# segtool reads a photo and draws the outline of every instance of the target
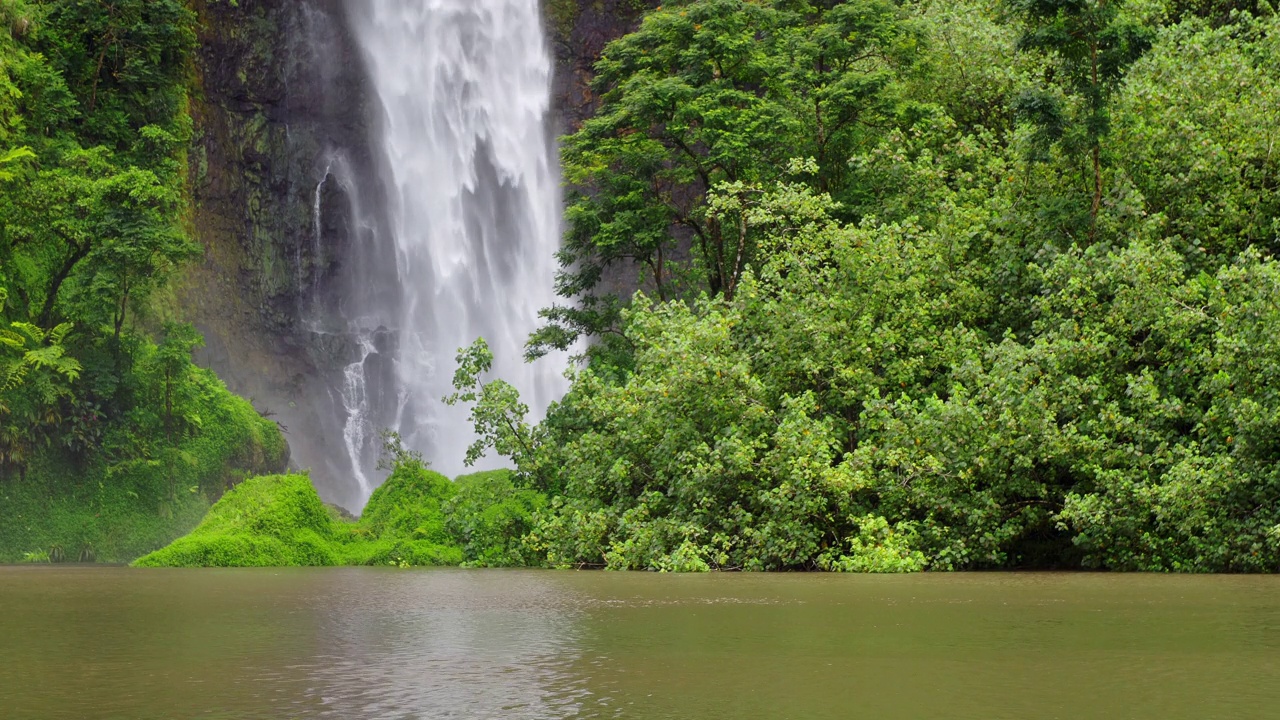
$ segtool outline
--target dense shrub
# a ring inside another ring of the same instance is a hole
[[[546,507],[546,497],[537,491],[516,487],[514,473],[508,470],[496,470],[465,475],[456,479],[456,493],[443,509],[449,534],[461,545],[468,565],[480,567],[510,567],[537,564],[539,558],[527,545],[524,538],[532,530],[535,515]]]
[[[638,33],[607,48],[600,70],[602,114],[566,139],[566,162],[576,187],[560,290],[579,305],[545,311],[551,324],[530,349],[584,330],[598,336],[565,397],[535,426],[509,386],[484,376],[492,361],[482,342],[461,353],[459,375],[484,445],[510,457],[521,483],[549,494],[525,539],[548,565],[679,571],[719,568],[896,571],[1015,567],[1073,567],[1196,572],[1280,570],[1280,358],[1276,346],[1280,209],[1276,202],[1280,93],[1275,63],[1280,24],[1272,13],[1192,13],[1175,3],[966,1],[964,14],[937,3],[776,3],[679,0],[654,11]],[[840,86],[880,113],[833,156],[817,157],[804,141],[787,141],[801,158],[761,162],[763,143],[750,116],[801,76],[783,72],[729,110],[709,101],[687,111],[669,97],[727,100],[736,77],[714,73],[715,61],[741,57],[733,72],[806,57],[852,12],[863,12],[870,65],[832,63],[838,81],[807,96],[816,113],[790,115],[777,137],[820,140],[829,132],[825,92]],[[643,263],[642,291],[620,305],[589,297],[591,285],[635,259]],[[722,271],[726,258],[745,258],[735,284]],[[909,55],[891,49],[910,37],[921,42]]]

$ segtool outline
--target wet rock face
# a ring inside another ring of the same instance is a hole
[[[552,47],[556,57],[556,74],[553,90],[553,108],[558,116],[556,125],[559,133],[568,134],[577,130],[597,110],[598,100],[591,86],[595,75],[594,67],[608,43],[636,29],[646,11],[661,4],[659,0],[543,0]],[[609,268],[596,291],[629,298],[641,287],[638,281],[641,267],[637,264],[622,262]]]
[[[177,290],[186,315],[205,335],[206,347],[196,359],[217,371],[233,391],[251,398],[259,410],[273,413],[286,426],[295,459],[304,466],[317,439],[333,435],[334,411],[313,401],[352,352],[346,339],[316,334],[307,321],[328,280],[336,276],[355,232],[341,183],[325,182],[334,152],[340,150],[346,167],[358,173],[372,166],[367,140],[368,96],[362,60],[345,28],[340,0],[241,0],[234,6],[224,0],[191,0],[200,20],[200,47],[191,107],[196,131],[190,153],[193,234],[204,247],[204,259],[190,270]],[[317,485],[341,486],[341,478],[324,479],[325,469],[317,468]]]
[[[544,0],[544,7],[557,67],[553,99],[561,133],[570,133],[595,111],[596,99],[591,89],[594,65],[609,42],[635,29],[645,11],[660,4],[659,0]]]

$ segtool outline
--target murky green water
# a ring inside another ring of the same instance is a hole
[[[882,577],[803,575],[672,576],[562,572],[339,570],[275,571],[147,571],[116,568],[0,568],[0,718],[336,718],[602,718],[777,719],[868,718],[1280,718],[1280,578],[1001,574]]]

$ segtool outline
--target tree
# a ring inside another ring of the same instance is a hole
[[[1188,259],[1197,267],[1209,269],[1253,245],[1280,251],[1280,194],[1275,191],[1280,172],[1280,154],[1276,148],[1276,111],[1280,100],[1280,16],[1260,17],[1238,16],[1232,25],[1215,29],[1202,21],[1188,21],[1162,31],[1157,46],[1134,65],[1113,105],[1116,118],[1112,144],[1125,172],[1145,198],[1148,211],[1166,218],[1168,234],[1181,236]]]
[[[518,390],[505,381],[497,379],[482,383],[481,377],[492,370],[493,355],[484,338],[477,338],[469,348],[460,348],[456,358],[458,365],[453,382],[455,393],[442,399],[450,406],[466,403],[473,405],[470,417],[478,438],[466,451],[466,465],[472,465],[490,449],[502,456],[511,457],[518,465],[527,465],[532,460],[533,448],[532,430],[525,420],[530,408],[520,401]]]
[[[532,338],[530,355],[567,347],[583,335],[618,334],[620,305],[594,297],[608,273],[639,265],[658,300],[695,297],[701,291],[731,299],[756,254],[755,241],[707,210],[705,198],[718,184],[768,182],[783,175],[792,157],[815,157],[819,187],[847,189],[848,158],[866,135],[876,135],[891,123],[897,106],[891,89],[896,68],[910,59],[910,35],[893,4],[880,0],[855,0],[834,5],[802,1],[692,0],[664,6],[648,14],[638,31],[609,45],[597,67],[601,110],[564,142],[565,176],[572,188],[558,286],[559,295],[579,302],[543,312],[552,325]]]
[[[1070,155],[1087,154],[1092,167],[1092,198],[1090,208],[1090,236],[1096,236],[1098,215],[1103,195],[1103,139],[1111,132],[1110,101],[1129,66],[1151,46],[1152,31],[1122,17],[1123,0],[1009,0],[1010,10],[1023,21],[1024,31],[1018,42],[1019,50],[1045,54],[1055,58],[1056,83],[1074,102],[1075,108],[1064,108],[1057,95],[1047,89],[1027,90],[1014,103],[1018,114],[1037,128],[1035,143],[1041,152],[1058,143]]]
[[[104,148],[69,151],[58,165],[36,171],[28,183],[0,197],[0,210],[4,210],[6,247],[1,248],[11,265],[5,271],[8,281],[18,287],[18,297],[33,322],[48,330],[72,316],[87,329],[109,324],[117,339],[124,326],[129,302],[141,299],[164,283],[177,265],[193,256],[197,248],[178,227],[177,216],[181,203],[180,192],[149,170],[115,165],[116,158]]]
[[[180,0],[68,0],[52,4],[44,18],[37,45],[66,82],[81,109],[78,131],[86,145],[102,144],[120,152],[130,152],[137,140],[137,129],[150,125],[170,127],[185,117],[185,81],[192,51],[196,45],[194,13]]]

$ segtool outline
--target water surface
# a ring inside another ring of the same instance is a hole
[[[424,718],[822,719],[827,718],[1274,718],[1280,715],[1280,578],[1049,574],[988,574],[896,576],[760,575],[673,576],[574,572],[357,569],[188,571],[42,567],[0,569],[0,717],[8,718]]]

